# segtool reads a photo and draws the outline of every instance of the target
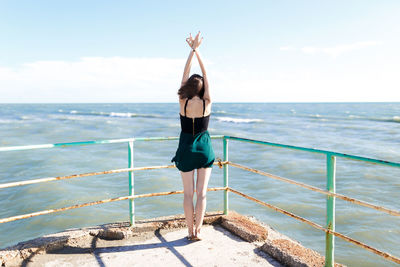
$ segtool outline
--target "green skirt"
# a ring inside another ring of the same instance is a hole
[[[176,167],[183,172],[187,172],[191,171],[195,169],[212,167],[215,159],[215,155],[212,147],[211,140],[208,130],[194,135],[183,132],[180,133],[179,145],[174,158],[170,161],[175,163]]]

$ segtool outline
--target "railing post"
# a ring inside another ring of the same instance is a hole
[[[130,140],[128,146],[128,168],[133,168],[134,166],[134,151],[133,140]],[[131,226],[135,226],[134,206],[134,201],[133,199],[129,199],[129,217]],[[134,173],[133,171],[129,171],[129,196],[133,196],[134,194]]]
[[[228,140],[224,135],[223,140],[223,159],[224,161],[228,161]],[[224,193],[224,215],[227,215],[228,213],[228,203],[229,205],[228,198],[228,190],[225,190]],[[224,187],[228,187],[228,164],[224,164],[223,168],[224,172]]]
[[[335,183],[336,161],[336,157],[328,153],[327,156],[327,191],[332,192],[330,193],[335,193],[336,189],[335,188]],[[326,240],[325,263],[325,267],[334,267],[334,235],[326,233]],[[327,229],[335,231],[335,197],[331,196],[327,196]]]

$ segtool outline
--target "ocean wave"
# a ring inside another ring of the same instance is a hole
[[[373,121],[388,122],[400,123],[400,116],[395,116],[391,117],[377,118],[368,118],[368,119]]]
[[[60,120],[64,120],[81,121],[85,121],[86,119],[82,117],[70,115],[65,114],[61,115],[51,115],[50,113],[49,118]]]
[[[243,115],[239,113],[229,112],[222,110],[218,110],[216,111],[212,111],[212,115],[216,115],[229,116],[229,115],[234,116],[238,116]]]
[[[310,116],[310,117],[319,118],[320,118],[323,116],[319,114],[313,114],[311,115]]]
[[[114,112],[112,112],[108,114],[109,116],[114,117],[133,117],[137,115],[138,114],[132,113],[127,112],[129,113]]]
[[[33,118],[30,116],[26,116],[24,115],[19,117],[21,118],[19,119],[24,120],[29,120]]]
[[[22,116],[17,117],[19,118],[9,119],[0,119],[0,123],[3,124],[7,124],[24,123],[28,123],[32,121],[41,121],[44,119],[40,118],[28,116],[24,116],[24,115]]]
[[[12,123],[18,122],[18,120],[6,119],[0,119],[0,123],[2,124],[5,123],[3,124]]]
[[[356,120],[365,120],[370,121],[385,122],[389,122],[400,123],[400,116],[384,117],[366,117],[355,115],[350,115],[345,119]]]
[[[332,120],[355,120],[368,121],[389,122],[400,123],[400,116],[386,117],[369,117],[356,115],[350,114],[346,116],[333,116],[316,114],[302,115],[301,116],[300,114],[296,116],[302,117],[306,117],[316,119],[323,121]]]
[[[240,118],[222,117],[214,117],[219,121],[224,122],[241,123],[254,123],[261,122],[264,120],[258,119],[250,119]]]
[[[97,111],[85,112],[74,110],[69,111],[58,110],[58,112],[63,113],[67,113],[75,115],[92,116],[97,116],[116,117],[126,117],[130,118],[134,117],[153,118],[162,118],[162,116],[157,114],[142,114],[126,112],[99,112]]]
[[[348,118],[353,119],[357,119],[362,118],[360,116],[356,115],[348,115]]]
[[[217,111],[213,111],[214,114],[226,114],[227,112],[223,110],[219,110]]]

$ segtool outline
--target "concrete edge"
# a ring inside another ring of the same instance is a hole
[[[68,246],[90,248],[94,239],[113,240],[120,240],[129,238],[146,239],[152,237],[157,230],[172,231],[176,229],[186,227],[186,223],[184,214],[174,215],[136,221],[134,227],[130,227],[129,222],[119,222],[77,229],[69,229],[65,231],[48,235],[27,241],[21,242],[16,245],[0,250],[0,266],[4,267],[13,266],[19,266],[35,255],[49,252],[61,249]],[[304,267],[305,266],[324,266],[324,257],[315,251],[304,247],[299,243],[276,231],[265,223],[260,222],[252,216],[244,216],[230,209],[228,215],[223,215],[223,211],[209,212],[205,213],[203,224],[220,225],[234,234],[240,237],[245,241],[253,243],[261,250],[267,253],[286,266]],[[335,266],[344,266],[339,264],[335,264]]]

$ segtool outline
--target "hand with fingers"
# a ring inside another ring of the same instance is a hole
[[[193,44],[194,40],[190,32],[190,35],[187,39],[186,37],[186,41],[191,48],[193,47]]]
[[[190,47],[194,50],[198,48],[201,45],[203,38],[202,36],[200,40],[200,30],[194,39],[193,38],[190,32],[190,37],[186,39],[186,40]]]

